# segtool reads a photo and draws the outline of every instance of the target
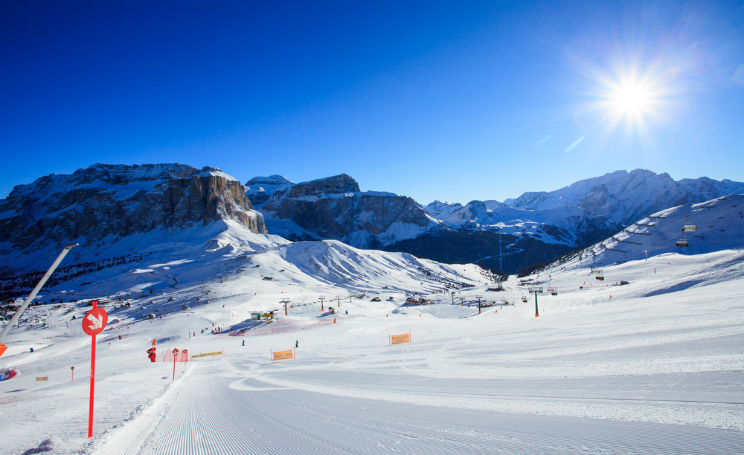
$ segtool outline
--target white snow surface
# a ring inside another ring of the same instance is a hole
[[[0,454],[41,453],[69,454],[422,453],[445,454],[484,453],[618,453],[737,453],[744,447],[744,351],[744,256],[737,210],[722,214],[726,229],[706,233],[704,250],[676,248],[673,242],[662,243],[647,260],[631,256],[622,264],[602,264],[603,282],[595,280],[587,260],[566,263],[529,278],[559,292],[538,295],[539,317],[535,317],[535,297],[512,276],[502,292],[493,292],[487,275],[475,265],[446,265],[403,254],[357,249],[336,241],[290,243],[276,236],[253,234],[232,223],[189,242],[185,239],[151,246],[142,261],[104,269],[43,291],[38,300],[63,299],[60,309],[47,304],[29,310],[5,341],[9,347],[0,364],[20,371],[20,376],[0,383]],[[90,339],[78,325],[90,298],[99,298],[110,315],[107,330],[97,337],[96,392],[93,439],[87,439]],[[160,361],[165,350],[186,349],[192,354],[222,351],[223,355],[174,364]],[[271,363],[270,351],[293,349],[297,341],[296,359]],[[433,305],[405,307],[405,293],[423,294]],[[251,312],[278,310],[274,322],[251,321]],[[723,208],[721,203],[691,206],[692,217]],[[210,334],[215,327],[247,330],[245,337]],[[389,346],[389,335],[411,333],[411,343]],[[156,338],[159,360],[151,364],[145,351]],[[667,210],[665,222],[673,223],[687,208]],[[114,308],[116,297],[128,298],[132,308]],[[477,297],[493,306],[477,309]],[[443,292],[452,284],[459,285],[454,295]],[[282,300],[289,300],[288,316],[284,316]],[[141,316],[153,313],[159,319],[144,321]],[[48,376],[49,382],[35,382],[37,376]]]

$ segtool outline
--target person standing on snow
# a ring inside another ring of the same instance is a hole
[[[299,344],[298,345],[298,340],[296,340],[296,346],[294,347],[298,348]]]
[[[245,346],[245,340],[242,340],[242,346]]]

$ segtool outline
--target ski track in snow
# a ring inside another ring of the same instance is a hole
[[[329,395],[305,390],[233,385],[234,379],[218,373],[218,364],[197,365],[196,371],[182,387],[177,399],[169,405],[169,411],[143,445],[137,440],[113,450],[98,450],[96,454],[274,454],[301,453],[361,454],[376,453],[461,454],[521,453],[525,454],[570,453],[620,454],[631,453],[664,454],[712,454],[729,453],[744,442],[742,433],[696,427],[599,420],[573,417],[533,416],[502,411],[486,412],[481,409],[463,410],[446,405],[424,406],[407,403],[382,403],[376,391],[365,398]]]

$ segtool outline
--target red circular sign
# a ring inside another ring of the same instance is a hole
[[[104,330],[108,319],[108,316],[105,310],[101,308],[95,308],[87,313],[83,319],[82,326],[85,333],[92,336],[98,334]]]

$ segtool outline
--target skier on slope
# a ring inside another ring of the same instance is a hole
[[[294,347],[298,348],[299,347],[298,340],[296,340],[296,346]]]
[[[245,340],[242,340],[242,346],[245,346]]]

